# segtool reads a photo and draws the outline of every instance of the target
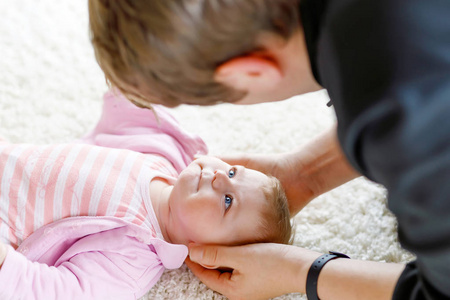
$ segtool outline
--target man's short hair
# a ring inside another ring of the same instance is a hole
[[[183,103],[190,104],[209,105],[222,102],[234,102],[244,97],[245,93],[224,85],[214,80],[215,69],[232,58],[242,56],[265,48],[260,38],[262,33],[274,34],[287,40],[299,25],[298,16],[298,0],[171,0],[159,1],[137,0],[89,0],[90,33],[97,60],[104,73],[109,84],[116,87],[134,103],[144,107],[156,102],[168,106],[175,106]]]

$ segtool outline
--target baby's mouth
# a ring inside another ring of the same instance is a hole
[[[203,169],[201,165],[199,165],[200,169],[199,180],[198,178],[197,192],[199,191],[201,179],[202,179],[203,171]]]

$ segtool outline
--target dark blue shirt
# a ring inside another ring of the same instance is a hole
[[[368,178],[384,185],[388,191],[388,207],[397,216],[399,239],[403,247],[416,255],[417,259],[406,267],[397,284],[393,299],[450,299],[450,0],[302,0],[300,6],[300,14],[314,75],[320,84],[327,89],[337,114],[339,140],[346,155],[353,166]]]

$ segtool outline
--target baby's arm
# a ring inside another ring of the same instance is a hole
[[[0,244],[0,270],[2,266],[7,254],[8,250],[7,246],[5,244],[1,243]]]
[[[88,236],[73,244],[61,257],[53,267],[45,264],[30,261],[26,257],[7,245],[7,254],[0,271],[0,299],[116,299],[137,299],[147,292],[156,282],[164,271],[155,253],[150,250],[149,246],[138,241],[132,237],[120,235],[112,230]],[[92,245],[91,250],[85,245]]]
[[[161,155],[170,161],[179,173],[192,162],[194,155],[198,154],[205,155],[208,151],[205,142],[198,136],[183,129],[167,108],[157,105],[153,105],[153,111],[149,109],[138,108],[118,92],[109,91],[104,96],[104,103],[101,117],[94,129],[77,142],[112,148],[133,150],[140,153]]]

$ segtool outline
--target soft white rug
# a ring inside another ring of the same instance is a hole
[[[73,0],[0,0],[0,92],[0,135],[13,142],[46,143],[70,142],[91,129],[98,119],[101,111],[101,98],[107,88],[100,70],[96,63],[88,36],[87,1]],[[318,92],[276,103],[258,105],[249,107],[226,105],[205,108],[182,106],[172,111],[186,128],[201,135],[209,145],[211,154],[238,152],[256,152],[265,153],[286,151],[308,140],[331,126],[335,122],[333,110],[326,107],[327,97],[326,92]],[[335,250],[349,254],[353,258],[391,262],[407,262],[414,257],[400,248],[397,240],[395,220],[386,207],[386,194],[383,188],[363,178],[359,178],[316,199],[296,216],[296,238],[295,245],[319,251]],[[222,299],[223,297],[213,292],[195,278],[185,266],[177,270],[166,272],[156,286],[142,299]],[[280,297],[279,299],[307,299],[304,295],[293,294]]]

